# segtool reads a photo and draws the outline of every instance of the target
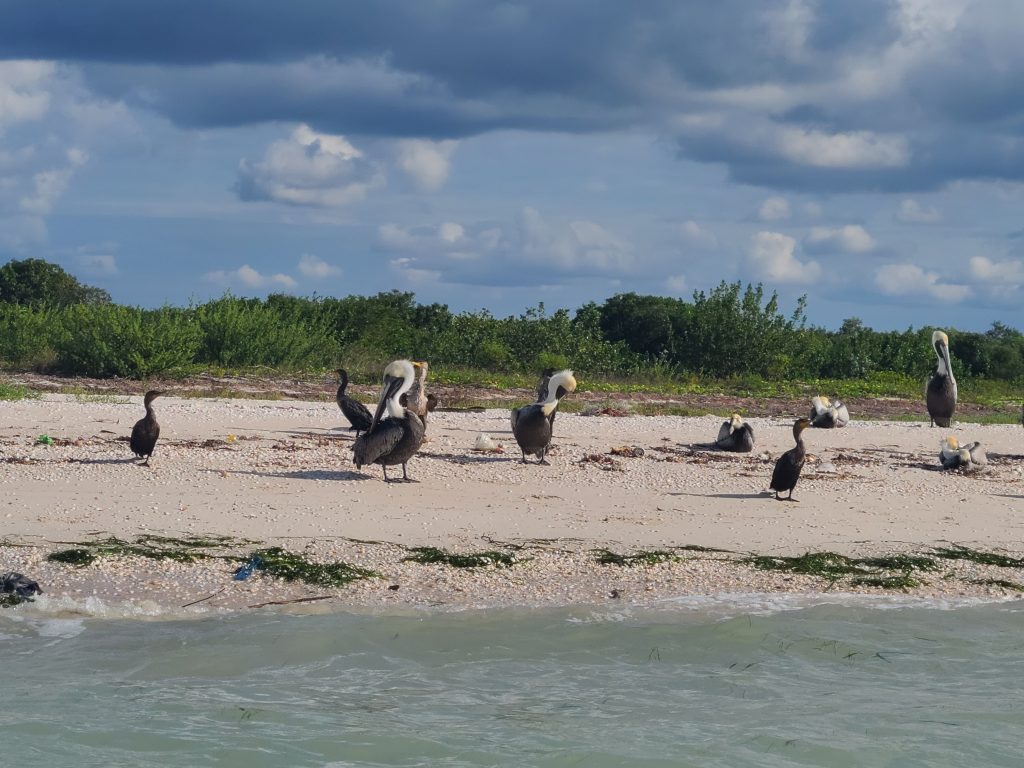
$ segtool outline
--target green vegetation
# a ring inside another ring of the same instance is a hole
[[[1008,568],[1024,568],[1024,558],[1017,558],[999,554],[975,550],[959,545],[947,548],[937,548],[934,552],[936,557],[947,559],[965,560],[979,564]]]
[[[25,386],[6,382],[0,380],[0,401],[14,401],[26,399],[38,399],[41,394]]]
[[[356,383],[378,382],[382,363],[399,356],[430,360],[434,382],[500,388],[533,386],[540,368],[573,366],[589,391],[726,394],[747,397],[801,397],[819,392],[840,393],[844,398],[889,397],[920,399],[922,382],[935,367],[929,327],[878,333],[852,317],[835,331],[807,325],[804,298],[787,314],[763,287],[724,282],[709,292],[695,292],[690,300],[625,293],[575,309],[548,312],[542,303],[517,316],[498,318],[486,311],[454,313],[442,304],[419,304],[412,293],[392,291],[370,296],[246,299],[228,295],[201,305],[144,309],[113,304],[102,293],[81,284],[55,265],[31,259],[0,267],[0,363],[13,369],[55,371],[81,376],[142,378],[155,375],[182,375],[199,370],[272,368],[279,371],[325,371],[343,362]],[[994,405],[1018,402],[1024,392],[1024,333],[997,322],[983,334],[947,328],[963,401]]]
[[[633,567],[641,565],[650,566],[666,562],[674,562],[680,559],[678,555],[665,550],[642,551],[627,555],[618,554],[605,549],[594,550],[596,562],[602,565],[611,565],[627,567]]]
[[[474,568],[491,566],[500,567],[510,567],[518,562],[523,562],[510,553],[495,551],[489,551],[461,554],[450,553],[442,549],[431,547],[415,547],[408,549],[411,554],[402,560],[425,564],[442,564],[457,568]]]
[[[312,562],[300,555],[288,552],[278,547],[274,547],[253,552],[252,558],[259,557],[262,563],[259,567],[264,573],[288,581],[301,581],[308,584],[327,587],[340,586],[356,580],[380,576],[376,572],[339,562],[325,564]]]
[[[744,562],[762,570],[780,571],[815,576],[832,583],[849,576],[851,586],[863,586],[887,589],[910,589],[922,585],[922,580],[913,575],[914,571],[934,571],[939,569],[934,559],[923,556],[901,554],[879,557],[853,558],[831,552],[816,552],[794,557],[770,556],[759,555],[746,558]]]

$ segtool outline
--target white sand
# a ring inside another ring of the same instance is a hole
[[[386,591],[380,580],[343,589],[343,599],[353,603],[438,601],[470,604],[586,602],[608,596],[607,567],[595,566],[587,551],[598,546],[619,552],[687,545],[716,547],[742,553],[798,554],[821,549],[853,554],[915,550],[952,541],[985,550],[1024,552],[1024,429],[1018,426],[959,424],[951,431],[923,423],[856,422],[841,430],[808,430],[804,436],[811,458],[795,492],[800,503],[780,503],[765,494],[775,456],[792,446],[791,420],[752,419],[757,441],[753,455],[694,452],[685,446],[714,439],[720,418],[557,416],[551,466],[521,465],[505,411],[432,414],[428,442],[408,466],[417,483],[384,484],[379,466],[356,471],[351,462],[351,438],[334,403],[162,398],[155,403],[163,432],[150,468],[134,465],[125,438],[142,412],[140,398],[117,398],[115,402],[81,402],[73,396],[48,395],[41,400],[0,404],[0,534],[7,542],[35,544],[37,548],[0,548],[0,570],[34,569],[30,576],[48,578],[51,593],[73,595],[82,591],[131,600],[138,585],[137,563],[118,588],[95,578],[107,565],[78,570],[42,562],[43,553],[94,535],[225,534],[361,561],[403,582],[399,591]],[[703,562],[704,571],[686,582],[683,564],[614,571],[633,594],[639,588],[657,597],[720,591],[820,588],[820,583]],[[533,565],[467,574],[400,562],[404,546],[432,545],[465,552],[532,540],[558,541],[531,551]],[[225,585],[224,567],[175,566],[173,579],[160,563],[142,566],[158,574],[146,598],[157,600],[170,581],[183,586],[167,603],[209,593]],[[982,440],[991,466],[974,476],[935,470],[939,440],[951,432],[964,441]],[[644,457],[616,459],[623,471],[606,471],[579,459],[627,444],[644,448]],[[478,454],[471,450],[481,432],[505,446],[506,454]],[[448,574],[454,587],[427,584],[426,572]],[[962,585],[930,584],[931,591],[964,593]],[[44,432],[61,444],[47,447],[33,443]],[[288,587],[286,597],[324,591]],[[402,546],[362,546],[349,540],[369,540]],[[1024,573],[1001,573],[1000,578],[1024,581]]]

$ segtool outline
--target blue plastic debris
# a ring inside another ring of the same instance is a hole
[[[234,580],[242,581],[248,579],[253,573],[256,570],[262,569],[264,566],[262,558],[258,555],[253,555],[246,563],[238,568],[234,574]]]

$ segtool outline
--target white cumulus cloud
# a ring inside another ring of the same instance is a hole
[[[238,195],[244,200],[267,200],[298,206],[340,207],[364,199],[371,190],[384,184],[384,175],[377,165],[365,159],[362,153],[343,136],[317,133],[303,123],[295,129],[289,138],[276,141],[269,146],[261,160],[254,162],[243,159],[239,166]]]
[[[938,222],[941,218],[939,211],[935,208],[931,206],[923,206],[915,200],[911,198],[902,200],[895,216],[898,221],[905,223],[933,223]]]
[[[411,139],[398,141],[398,166],[410,176],[419,188],[426,191],[435,191],[441,188],[447,180],[451,169],[451,161],[458,145],[457,140],[432,141]]]
[[[1016,286],[1024,285],[1024,259],[1010,259],[1003,261],[995,261],[983,256],[974,256],[969,261],[969,268],[971,276],[979,282]]]
[[[246,264],[236,270],[230,271],[219,270],[206,273],[204,277],[207,281],[225,286],[240,285],[245,288],[256,289],[269,288],[294,289],[297,284],[293,277],[280,273],[265,275]]]
[[[681,237],[686,241],[694,245],[710,248],[715,248],[718,244],[717,236],[711,231],[703,227],[693,220],[688,220],[678,226],[678,230]]]
[[[786,198],[779,196],[773,196],[764,200],[761,204],[758,210],[758,218],[762,221],[775,221],[788,219],[791,213],[790,208],[790,204]]]
[[[341,274],[341,269],[311,254],[303,254],[300,258],[298,265],[298,269],[301,275],[308,278],[321,279],[337,276]]]
[[[840,252],[853,254],[869,252],[877,247],[877,242],[861,225],[847,225],[839,228],[813,227],[803,242],[805,249],[811,253]]]
[[[816,282],[822,274],[821,266],[814,259],[802,263],[794,254],[797,240],[782,233],[763,231],[753,237],[751,250],[749,256],[749,262],[761,278],[774,282],[783,283],[808,284]]]
[[[926,270],[912,263],[894,263],[881,266],[875,274],[875,284],[881,293],[891,296],[925,296],[944,301],[957,302],[962,301],[971,295],[971,287],[961,284],[945,283],[937,272]]]

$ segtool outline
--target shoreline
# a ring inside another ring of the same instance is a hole
[[[907,422],[855,422],[842,430],[810,430],[805,437],[811,457],[796,492],[799,504],[779,503],[764,495],[774,458],[792,443],[789,418],[752,419],[758,442],[752,454],[725,454],[701,449],[717,433],[718,417],[631,416],[623,418],[559,414],[551,467],[520,465],[505,410],[432,414],[426,443],[408,467],[417,484],[383,484],[377,466],[358,473],[351,464],[351,438],[332,402],[164,399],[156,403],[163,432],[150,468],[133,465],[124,439],[141,412],[140,397],[85,403],[72,396],[46,395],[42,399],[4,403],[6,422],[1,428],[0,572],[17,571],[40,583],[50,605],[96,598],[106,605],[134,605],[175,614],[193,600],[196,614],[263,607],[290,610],[402,610],[597,605],[651,605],[681,597],[737,593],[794,594],[843,593],[938,598],[1014,599],[1024,570],[942,558],[936,571],[912,571],[920,586],[888,589],[758,568],[737,561],[754,553],[781,557],[829,551],[852,557],[922,554],[958,543],[978,552],[1024,556],[1024,433],[1019,426],[961,424],[947,431]],[[313,561],[342,561],[381,573],[381,577],[326,589],[257,574],[242,583],[231,580],[238,563],[219,560],[194,563],[115,557],[82,568],[45,561],[46,553],[107,535],[127,540],[160,534],[181,537],[220,535],[252,542],[229,550],[241,556],[266,544],[308,554]],[[500,550],[530,558],[512,566],[465,569],[401,561],[417,545],[460,553]],[[990,468],[976,475],[935,471],[938,441],[948,433],[985,442]],[[600,565],[594,557],[599,548],[621,555],[673,550],[681,559],[649,565]],[[477,453],[471,447],[482,432],[504,446],[505,453]],[[644,448],[643,457],[612,455],[610,450],[627,446]],[[676,549],[695,546],[729,550],[721,553]],[[42,433],[55,440],[50,446],[34,443]],[[288,602],[330,594],[328,600]],[[900,567],[876,575],[900,576]]]

